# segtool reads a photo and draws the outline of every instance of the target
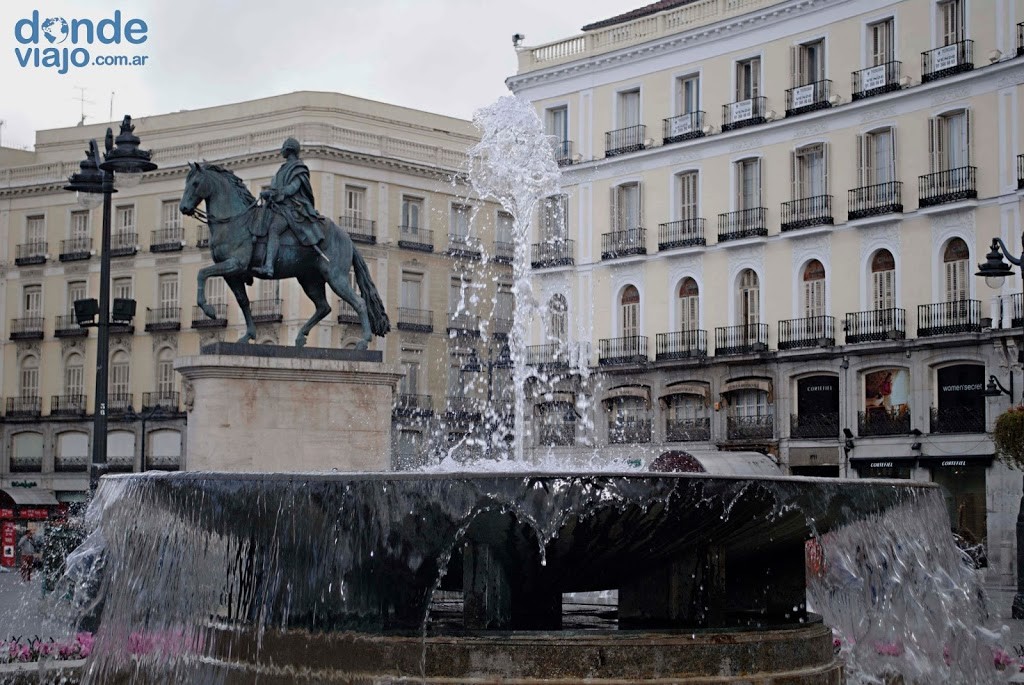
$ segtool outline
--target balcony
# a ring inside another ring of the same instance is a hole
[[[156,471],[176,471],[180,470],[180,455],[147,455],[143,470]]]
[[[828,108],[832,106],[830,101],[832,81],[827,79],[786,90],[786,116],[788,117]]]
[[[398,416],[429,416],[433,414],[433,409],[432,396],[415,394],[400,393],[396,395],[392,413]]]
[[[47,260],[47,248],[48,244],[45,242],[29,242],[31,243],[18,244],[16,248],[15,264],[18,266],[25,266],[45,264]]]
[[[886,63],[857,71],[852,72],[852,100],[855,101],[900,90],[901,62],[897,61],[891,61]]]
[[[563,419],[553,420],[548,419],[540,424],[537,428],[539,445],[543,447],[574,446],[576,439],[576,421]]]
[[[79,394],[74,394],[70,395],[57,395],[51,396],[50,417],[84,417],[87,412],[86,405],[87,399],[85,395]]]
[[[665,426],[665,442],[684,442],[707,441],[711,440],[710,421],[709,417],[701,418],[679,419],[666,418]]]
[[[575,241],[570,239],[560,239],[547,242],[531,244],[531,267],[535,269],[563,266],[570,266],[574,264]]]
[[[400,248],[423,252],[433,252],[434,244],[433,231],[418,227],[408,226],[399,226],[399,238],[397,243]]]
[[[433,332],[433,311],[403,307],[398,308],[397,330],[403,330],[424,333],[429,333]]]
[[[767,210],[763,207],[757,207],[719,214],[719,226],[718,243],[752,237],[767,236],[766,214]]]
[[[376,234],[375,221],[370,219],[366,219],[355,215],[346,214],[339,217],[338,224],[346,231],[353,242],[365,244],[376,244],[377,240]]]
[[[133,231],[120,230],[112,233],[110,247],[111,245],[110,257],[117,257],[132,256],[136,254],[138,250],[138,235]]]
[[[87,328],[78,325],[76,318],[72,313],[68,315],[59,315],[55,317],[54,336],[60,338],[87,337],[89,332]]]
[[[477,398],[460,395],[451,396],[450,394],[447,398],[446,416],[453,419],[474,421],[479,419],[481,415],[481,409]]]
[[[216,317],[212,319],[207,316],[199,306],[193,306],[192,311],[192,328],[196,329],[211,328],[223,328],[227,326],[227,305],[222,303],[208,304],[215,309]]]
[[[707,357],[707,330],[695,329],[667,333],[660,333],[656,335],[656,361],[664,361]]]
[[[968,71],[973,70],[973,40],[964,40],[927,51],[921,53],[922,60],[921,79],[922,83],[926,83]]]
[[[148,332],[171,331],[179,331],[181,327],[180,319],[181,307],[167,307],[147,308],[146,315],[145,330]]]
[[[20,456],[12,455],[10,459],[10,471],[13,473],[42,473],[42,456]]]
[[[981,302],[977,300],[961,300],[948,302],[919,305],[918,313],[917,336],[922,337],[963,333],[977,333],[981,331]]]
[[[108,454],[107,461],[107,468],[108,472],[117,473],[130,473],[134,471],[135,463],[134,455],[112,455]]]
[[[715,332],[715,355],[733,355],[757,353],[767,351],[768,347],[768,324],[759,323],[725,327],[716,327]]]
[[[705,111],[695,111],[668,118],[663,120],[663,144],[667,145],[704,136],[705,116]]]
[[[480,332],[480,317],[463,311],[448,313],[448,323],[446,331],[450,334],[454,333],[460,335],[479,336]]]
[[[779,321],[778,336],[778,350],[784,350],[807,348],[830,347],[835,346],[835,318],[831,316],[818,316],[784,320]]]
[[[178,391],[164,390],[143,393],[141,412],[150,410],[161,409],[171,413],[178,413],[180,404],[180,395]]]
[[[504,339],[508,337],[513,327],[514,320],[509,317],[499,317],[497,316],[492,318],[492,332],[495,337]]]
[[[747,441],[752,440],[763,440],[772,439],[774,434],[774,416],[769,414],[754,416],[727,416],[727,439]]]
[[[54,460],[54,471],[61,473],[87,472],[91,461],[89,455],[55,455]]]
[[[515,252],[515,246],[513,242],[500,241],[496,240],[494,244],[494,250],[491,258],[493,262],[501,264],[512,264]]]
[[[1024,293],[1015,293],[1010,296],[1011,320],[1011,327],[1024,327]]]
[[[38,419],[41,415],[41,397],[37,396],[17,396],[17,397],[7,397],[5,415],[7,419]]]
[[[760,96],[723,105],[721,130],[724,132],[754,125],[762,124],[766,122],[767,105],[765,96]]]
[[[568,368],[569,356],[564,346],[559,343],[552,343],[541,345],[531,345],[526,348],[526,365],[541,368]]]
[[[167,227],[152,231],[150,247],[150,252],[155,253],[177,252],[182,251],[185,243],[184,236],[184,229],[179,226],[175,227]]]
[[[464,258],[479,258],[482,252],[481,241],[477,238],[472,236],[457,234],[448,234],[448,247],[447,254],[450,256]]]
[[[208,248],[210,239],[209,228],[205,225],[201,225],[197,227],[196,236],[196,248]]]
[[[910,435],[911,418],[909,412],[901,411],[894,409],[887,409],[883,407],[878,407],[858,412],[858,435],[862,437],[871,436],[898,435]]]
[[[919,207],[923,208],[961,200],[977,198],[976,175],[976,167],[970,166],[956,168],[919,176]]]
[[[134,411],[134,399],[132,393],[116,392],[108,393],[107,404],[107,411],[108,415],[117,416],[123,416]]]
[[[852,344],[905,339],[906,326],[905,321],[906,314],[903,308],[889,308],[851,313],[847,313],[844,321],[845,343]]]
[[[636,125],[611,131],[605,132],[605,157],[611,157],[645,149],[646,125]]]
[[[556,140],[552,143],[555,161],[559,167],[572,165],[574,163],[573,146],[573,142],[569,140]]]
[[[646,254],[646,230],[638,227],[629,229],[602,234],[602,259],[614,259],[627,256]]]
[[[599,354],[598,363],[603,366],[620,365],[645,364],[648,362],[648,336],[627,336],[622,337],[599,340]]]
[[[869,217],[903,212],[902,196],[902,182],[887,182],[878,184],[856,188],[848,191],[848,220],[852,221]]]
[[[338,323],[347,324],[361,324],[361,320],[359,315],[353,307],[343,300],[339,300],[337,319]]]
[[[840,431],[839,413],[806,413],[791,415],[790,426],[790,438],[810,439],[821,438],[838,439]]]
[[[652,422],[650,418],[617,417],[609,422],[608,431],[608,443],[613,444],[643,444],[651,442]]]
[[[79,261],[91,259],[92,253],[92,239],[88,237],[82,237],[62,240],[60,244],[59,261],[64,262]]]
[[[255,323],[280,323],[283,321],[282,308],[282,300],[278,299],[262,299],[251,301],[250,307],[252,318]]]
[[[978,408],[968,407],[930,407],[930,434],[985,433],[985,410],[983,406]]]
[[[10,339],[15,341],[36,340],[42,340],[44,336],[44,321],[43,317],[29,317],[25,318],[11,319]]]
[[[659,224],[658,251],[684,247],[702,246],[706,245],[705,232],[705,218],[693,218]]]
[[[782,203],[781,231],[783,232],[824,225],[833,225],[832,205],[832,195],[819,195],[790,201]]]

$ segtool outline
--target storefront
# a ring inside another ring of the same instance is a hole
[[[52,491],[23,485],[19,482],[0,489],[0,566],[13,567],[16,562],[16,541],[25,530],[31,531],[34,536],[45,536],[47,520],[66,516],[67,505],[58,503]]]
[[[850,458],[850,465],[857,473],[860,478],[910,479],[912,471],[918,461],[916,457],[886,457],[884,458]]]
[[[979,566],[987,566],[987,555],[986,550],[988,538],[987,521],[987,472],[995,455],[963,455],[954,457],[921,457],[920,466],[930,468],[932,482],[939,484],[942,488],[952,531],[957,537],[958,544],[974,557]]]

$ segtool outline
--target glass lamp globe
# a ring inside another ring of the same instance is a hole
[[[102,195],[98,193],[92,193],[80,191],[76,191],[76,198],[78,206],[84,209],[93,209],[99,206],[102,202]]]
[[[1003,285],[1005,281],[1005,276],[985,276],[985,282],[988,287],[992,289],[1000,289]]]
[[[131,188],[137,186],[141,181],[143,176],[142,172],[136,171],[127,172],[119,171],[115,175],[115,186],[121,188]]]

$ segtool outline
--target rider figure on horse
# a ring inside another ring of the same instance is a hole
[[[281,147],[281,155],[286,159],[274,177],[270,187],[259,194],[270,211],[285,216],[285,222],[266,221],[268,237],[265,260],[262,266],[253,269],[254,273],[270,278],[274,276],[274,264],[283,231],[290,228],[302,245],[316,247],[325,237],[324,226],[327,220],[315,209],[309,169],[299,158],[300,144],[294,137],[288,137]]]

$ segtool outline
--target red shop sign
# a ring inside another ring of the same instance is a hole
[[[31,508],[21,507],[20,512],[21,518],[26,519],[36,519],[45,520],[48,516],[48,511],[44,508]]]
[[[14,508],[0,508],[0,519],[14,519]]]
[[[15,563],[15,553],[16,531],[14,522],[3,522],[0,526],[0,565],[9,567],[13,567]]]

